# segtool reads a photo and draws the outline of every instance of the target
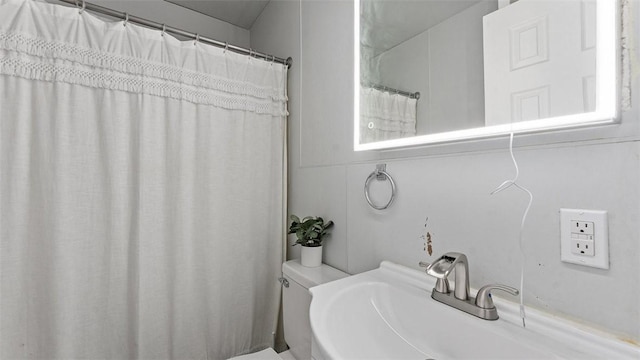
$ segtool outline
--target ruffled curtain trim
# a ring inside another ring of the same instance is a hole
[[[275,116],[287,116],[285,103],[269,101],[261,102],[248,96],[241,96],[223,95],[210,90],[164,80],[121,73],[98,70],[84,69],[76,65],[63,65],[12,55],[14,56],[0,56],[0,74],[16,76],[28,79],[52,82],[60,82],[97,88],[152,95],[188,101],[193,103],[210,105],[230,110],[239,110]]]

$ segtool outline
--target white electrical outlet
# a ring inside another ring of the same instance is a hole
[[[571,224],[572,228],[571,233],[587,235],[593,235],[594,233],[594,223],[592,222],[588,222],[584,221],[574,220]]]
[[[607,211],[570,209],[560,209],[561,253],[561,261],[577,264],[605,269],[609,269],[608,233]]]
[[[594,245],[594,240],[584,240],[572,239],[571,244],[571,253],[582,256],[595,256]]]

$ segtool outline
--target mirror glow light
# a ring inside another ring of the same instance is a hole
[[[617,122],[617,103],[618,95],[617,82],[618,34],[616,29],[618,0],[598,0],[596,5],[597,15],[596,21],[597,27],[596,39],[597,43],[596,54],[596,111],[592,112],[498,125],[461,130],[411,137],[361,144],[359,127],[360,111],[360,0],[354,0],[354,151],[386,149],[441,143],[445,143],[507,135],[512,132],[516,134],[537,132],[586,126],[609,124]]]

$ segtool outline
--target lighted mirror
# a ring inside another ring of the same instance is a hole
[[[354,150],[382,149],[424,144],[456,141],[515,133],[546,131],[563,128],[616,122],[616,0],[355,0],[355,91]]]

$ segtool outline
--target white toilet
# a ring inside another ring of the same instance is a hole
[[[324,264],[318,267],[310,268],[302,266],[299,259],[284,262],[282,266],[283,278],[283,322],[285,341],[291,349],[279,355],[271,348],[255,353],[236,357],[229,360],[248,360],[252,359],[269,360],[286,360],[290,359],[303,360],[311,359],[311,330],[309,316],[309,311],[311,300],[311,295],[307,289],[321,284],[346,277],[348,274]]]

